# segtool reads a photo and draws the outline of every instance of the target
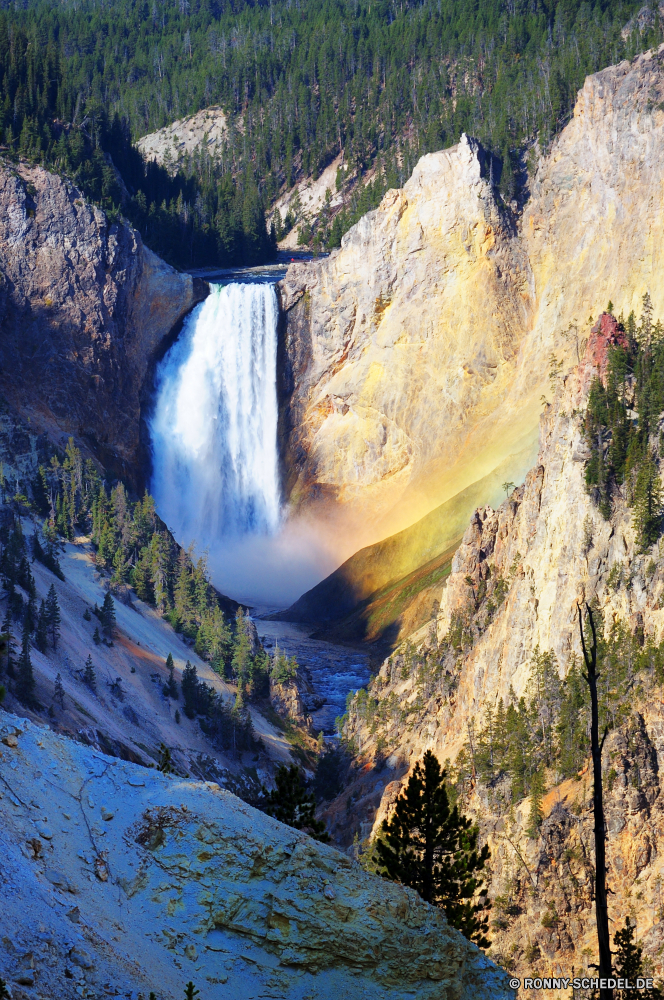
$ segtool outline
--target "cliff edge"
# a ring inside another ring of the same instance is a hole
[[[612,299],[616,314],[636,308],[648,289],[657,315],[664,313],[664,217],[659,209],[664,198],[664,47],[588,77],[578,97],[574,115],[530,180],[530,198],[520,219],[496,194],[494,165],[478,144],[464,136],[456,147],[423,157],[403,189],[388,191],[381,204],[345,235],[340,249],[321,262],[291,265],[280,289],[286,314],[283,431],[288,494],[293,508],[311,510],[322,504],[346,511],[355,549],[403,529],[501,467],[506,481],[521,479],[524,450],[533,462],[542,394],[548,396],[552,355],[564,370],[580,358],[591,312]],[[497,505],[499,496],[487,495],[485,501]]]
[[[208,1000],[270,996],[299,1000],[314,996],[327,1000],[343,996],[372,999],[414,996],[442,1000],[508,1000],[507,976],[449,924],[441,911],[424,903],[414,892],[368,874],[346,856],[254,810],[214,783],[196,783],[110,758],[0,710],[0,834],[3,895],[0,974],[11,983],[14,998],[34,995],[29,986],[52,999],[87,996],[156,992],[163,1000],[180,998],[189,979],[195,982]]]
[[[71,434],[108,469],[140,484],[140,436],[141,396],[147,374],[170,333],[192,306],[206,295],[208,286],[176,271],[145,247],[138,232],[123,222],[112,222],[101,210],[89,204],[73,184],[43,168],[0,163],[0,391],[32,426],[59,444]]]

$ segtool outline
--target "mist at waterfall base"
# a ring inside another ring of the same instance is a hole
[[[211,286],[210,296],[186,318],[181,334],[159,364],[156,376],[154,409],[149,422],[153,459],[152,490],[159,514],[182,546],[193,544],[198,555],[207,551],[210,574],[216,587],[233,598],[253,604],[285,607],[330,572],[336,562],[315,524],[285,520],[281,510],[278,463],[276,370],[278,307],[274,285],[266,283],[237,283]]]

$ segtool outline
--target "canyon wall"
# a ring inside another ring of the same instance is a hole
[[[109,469],[141,485],[140,433],[142,393],[152,364],[177,323],[207,291],[206,285],[174,270],[144,246],[138,233],[127,224],[112,221],[99,209],[90,205],[70,182],[42,168],[0,163],[0,391],[36,432],[46,432],[55,443],[62,444],[70,434]]]
[[[385,660],[368,691],[374,702],[369,717],[357,699],[350,707],[346,735],[354,738],[361,760],[352,785],[329,808],[326,821],[340,842],[349,844],[355,827],[362,838],[375,834],[392,807],[414,763],[430,748],[441,762],[452,761],[477,738],[491,709],[534,697],[533,673],[537,650],[552,653],[559,676],[564,679],[575,656],[580,663],[578,603],[596,602],[607,628],[622,622],[643,648],[664,638],[664,573],[661,540],[643,551],[636,536],[632,513],[622,493],[615,497],[611,518],[606,521],[587,493],[584,472],[589,453],[582,428],[592,379],[605,371],[608,346],[622,336],[613,317],[604,313],[591,331],[582,363],[558,381],[553,400],[541,416],[539,458],[524,482],[496,509],[484,506],[474,512],[440,594],[440,609],[430,622],[411,637],[412,646]],[[491,848],[492,956],[522,975],[555,974],[557,968],[587,971],[596,951],[593,905],[592,779],[586,763],[572,778],[555,777],[542,805],[545,818],[538,836],[531,833],[529,797],[512,802],[503,789],[472,780],[463,808],[475,816]],[[664,829],[661,776],[664,758],[661,676],[642,666],[632,681],[628,703],[607,740],[604,757],[612,934],[629,917],[637,921],[638,934],[658,975],[663,973],[664,913],[661,896],[664,859],[657,847]],[[664,423],[661,416],[650,440],[661,473],[664,466],[659,435]],[[427,648],[439,657],[437,670],[418,667]]]
[[[294,509],[341,508],[349,512],[354,548],[401,530],[501,466],[506,479],[518,481],[524,448],[534,457],[536,429],[553,353],[565,367],[578,360],[588,323],[612,298],[616,311],[630,312],[648,288],[657,313],[664,314],[664,215],[660,210],[664,195],[664,75],[661,49],[590,76],[579,94],[574,116],[530,180],[530,198],[520,219],[502,202],[493,185],[493,165],[477,144],[465,137],[453,148],[423,157],[403,190],[388,192],[379,206],[345,235],[341,248],[324,261],[292,265],[280,287],[285,316],[284,337],[283,428],[287,494]]]

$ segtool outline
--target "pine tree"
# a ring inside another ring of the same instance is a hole
[[[48,630],[54,650],[56,649],[60,636],[61,616],[57,596],[54,585],[52,583],[48,592],[45,608]]]
[[[3,636],[5,637],[6,645],[4,656],[6,654],[6,666],[7,672],[10,677],[14,677],[14,655],[16,651],[15,639],[12,628],[12,619],[10,607],[8,606],[1,627]]]
[[[83,678],[84,683],[89,687],[91,691],[96,692],[96,674],[92,660],[90,653],[86,659]]]
[[[488,904],[478,899],[484,887],[481,873],[489,857],[488,847],[477,850],[478,829],[454,807],[450,807],[445,781],[445,775],[432,751],[426,751],[422,762],[417,763],[405,789],[398,798],[392,818],[383,822],[377,848],[382,875],[415,889],[425,901],[443,907],[450,923],[480,947],[487,948],[489,943],[485,936],[489,917],[481,914]]]
[[[34,692],[35,688],[35,680],[30,655],[30,631],[27,621],[24,625],[22,637],[22,646],[17,665],[17,671],[16,692],[17,696],[22,703],[28,706],[33,706],[35,702]]]
[[[185,987],[185,1000],[193,1000],[200,995],[200,991],[195,987],[191,980]]]
[[[86,607],[85,611],[83,615],[83,619],[88,622],[91,621],[92,616],[91,615],[89,608]]]
[[[8,990],[6,982],[0,976],[0,1000],[9,1000],[10,994]]]
[[[542,798],[545,790],[544,786],[544,782],[540,771],[536,771],[531,778],[530,791],[530,807],[528,833],[531,838],[537,838],[543,817],[542,802]]]
[[[240,605],[237,611],[235,621],[236,625],[231,664],[233,674],[240,688],[244,688],[250,677],[251,657],[251,638],[243,609]]]
[[[169,652],[166,661],[166,666],[169,671],[169,677],[167,682],[164,686],[164,694],[173,700],[177,700],[179,696],[178,691],[177,683],[174,676],[174,662],[172,654]]]
[[[35,644],[37,648],[41,653],[46,654],[48,647],[48,623],[45,603],[42,599],[38,615],[35,638]]]
[[[116,625],[116,617],[113,599],[110,591],[107,591],[102,606],[99,613],[99,617],[101,621],[104,633],[109,640],[111,639]]]
[[[59,701],[61,708],[64,708],[65,693],[60,672],[58,672],[55,679],[54,696],[54,700]]]
[[[27,626],[32,636],[35,632],[37,627],[38,616],[36,604],[36,596],[31,593],[25,611],[24,622]]]
[[[167,774],[171,773],[172,769],[172,759],[171,750],[162,742],[160,746],[158,769],[161,772]]]
[[[614,1000],[636,1000],[641,997],[647,1000],[662,1000],[664,994],[659,988],[655,987],[645,990],[635,988],[637,978],[644,976],[642,952],[642,946],[634,942],[635,924],[630,923],[630,918],[626,916],[624,928],[616,932],[614,936],[615,953],[614,974],[617,978],[628,980],[632,988],[614,990]]]
[[[662,515],[664,510],[662,484],[657,464],[653,457],[649,456],[641,465],[638,471],[633,496],[634,521],[638,536],[641,550],[646,551],[657,539],[661,530]]]
[[[181,716],[178,708],[175,712],[174,717],[176,724],[180,724],[181,720]]]
[[[101,641],[101,636],[99,632],[99,628],[97,626],[93,634],[93,640],[96,645],[100,645],[102,640]]]
[[[312,838],[322,842],[329,842],[329,837],[323,823],[315,819],[315,796],[307,792],[301,778],[299,768],[294,764],[289,768],[282,764],[275,776],[275,789],[268,793],[262,807],[265,812],[281,822],[294,828],[307,832]]]
[[[194,718],[197,710],[198,694],[198,685],[199,685],[196,667],[187,660],[182,677],[181,685],[184,704],[183,709],[188,718]]]

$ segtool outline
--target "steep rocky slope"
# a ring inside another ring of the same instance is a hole
[[[51,439],[61,444],[70,434],[110,470],[140,483],[140,434],[142,393],[152,364],[178,322],[207,291],[207,285],[175,271],[144,246],[138,233],[127,225],[111,221],[103,212],[87,203],[74,185],[42,168],[0,163],[0,390],[35,430],[47,432]]]
[[[605,371],[607,345],[616,339],[616,322],[605,313],[592,331],[583,362],[558,384],[555,398],[541,417],[539,460],[524,481],[498,509],[478,508],[454,557],[437,616],[384,664],[369,690],[371,709],[357,697],[350,707],[346,735],[354,738],[362,764],[350,789],[329,808],[328,820],[341,842],[349,843],[351,815],[360,838],[369,836],[390,809],[413,763],[430,747],[441,761],[452,761],[478,737],[489,711],[532,697],[537,650],[551,652],[556,672],[564,678],[580,651],[577,603],[595,601],[608,628],[622,622],[638,644],[659,644],[664,636],[664,583],[659,542],[642,552],[636,538],[632,513],[621,496],[616,496],[611,520],[604,519],[586,491],[584,472],[588,451],[582,428],[592,377]],[[587,968],[595,953],[592,901],[592,838],[591,783],[587,765],[577,776],[555,782],[544,801],[545,819],[538,837],[529,832],[530,799],[508,804],[500,792],[472,779],[467,786],[465,807],[476,815],[492,848],[493,953],[522,973]],[[660,776],[664,760],[662,717],[663,694],[655,676],[647,672],[633,679],[628,703],[605,748],[609,877],[613,930],[621,926],[625,915],[637,918],[639,934],[658,974],[664,970],[661,886],[664,863],[656,846],[664,833]],[[436,654],[436,669],[426,665],[426,650]]]
[[[138,149],[146,160],[153,160],[173,171],[177,169],[179,161],[188,156],[199,154],[203,151],[213,157],[226,137],[228,129],[226,115],[219,106],[211,106],[183,119],[180,119],[165,127],[142,137],[136,143]]]
[[[514,479],[508,458],[533,440],[552,353],[567,366],[576,360],[589,314],[610,300],[626,314],[648,288],[658,313],[664,308],[662,254],[664,218],[659,210],[664,192],[664,76],[661,50],[590,76],[579,95],[573,118],[539,166],[521,219],[499,200],[492,185],[492,164],[476,144],[464,137],[457,147],[423,157],[403,190],[387,192],[382,204],[345,235],[341,249],[322,262],[292,265],[280,287],[286,316],[283,433],[290,502],[298,508],[332,503],[347,510],[360,544],[372,542],[410,524],[506,462],[506,479]]]
[[[213,783],[192,783],[110,758],[0,711],[0,828],[2,891],[0,974],[11,983],[15,1000],[36,996],[59,1000],[73,996],[121,996],[154,990],[162,1000],[180,998],[186,982],[193,980],[206,998],[270,996],[299,1000],[345,996],[373,998],[414,996],[453,1000],[507,999],[506,975],[449,925],[441,912],[424,904],[415,893],[366,874],[345,856],[253,810]]]
[[[126,589],[124,601],[115,598],[117,629],[111,645],[94,643],[93,635],[100,622],[90,610],[102,604],[108,583],[95,568],[93,548],[85,537],[65,545],[60,561],[66,580],[61,580],[38,561],[32,563],[38,603],[46,598],[51,585],[55,588],[62,618],[61,636],[56,650],[50,644],[44,653],[33,647],[30,653],[36,681],[35,710],[26,714],[37,720],[46,720],[59,731],[120,757],[153,767],[158,762],[162,743],[170,748],[175,766],[180,773],[212,777],[231,788],[256,787],[258,777],[267,782],[275,764],[291,763],[291,748],[278,726],[272,725],[254,705],[250,708],[255,735],[262,740],[264,751],[247,751],[243,754],[226,753],[202,733],[197,721],[185,717],[181,697],[171,701],[163,692],[169,675],[164,662],[169,653],[173,656],[178,690],[187,660],[196,666],[199,677],[233,704],[238,692],[217,675],[153,608],[139,600],[134,593]],[[22,714],[27,711],[15,696],[4,662],[0,664],[0,682],[10,688],[4,706]],[[84,680],[84,664],[90,655],[97,683],[93,690]],[[54,695],[55,677],[60,674],[64,692],[62,704]],[[25,518],[22,529],[29,540],[34,526]],[[8,596],[3,593],[0,615],[5,616]]]

